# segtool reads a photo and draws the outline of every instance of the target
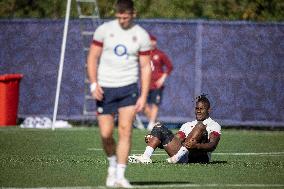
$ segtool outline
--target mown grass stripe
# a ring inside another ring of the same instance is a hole
[[[204,188],[208,187],[225,188],[231,188],[238,187],[243,188],[241,187],[249,188],[247,187],[260,188],[280,188],[284,187],[284,184],[166,184],[162,185],[142,185],[144,186],[137,185],[133,185],[135,189],[136,188]],[[7,187],[9,188],[2,187],[2,189],[107,189],[107,187],[105,186],[99,186],[95,187],[89,186],[83,186],[81,187],[47,187],[31,188],[27,188],[11,187]]]
[[[252,156],[265,155],[269,156],[274,155],[284,155],[284,152],[249,152],[247,153],[243,152],[245,153],[237,152],[215,152],[212,154],[216,155],[220,155],[223,156],[221,155],[242,156]],[[103,149],[99,148],[89,148],[86,150],[91,151],[103,151]],[[165,153],[157,152],[152,155],[155,155],[159,156],[162,155],[168,155]],[[143,153],[145,151],[141,150],[134,150],[136,149],[130,151],[135,152],[139,152]],[[139,155],[137,154],[132,154],[135,155]]]

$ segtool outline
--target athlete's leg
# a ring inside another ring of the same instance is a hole
[[[115,184],[116,180],[117,160],[115,152],[116,148],[116,146],[115,141],[113,137],[114,123],[114,116],[110,114],[102,114],[98,116],[98,122],[100,130],[100,134],[103,146],[103,148],[107,156],[108,162],[109,160],[108,174],[106,180],[106,186],[109,187],[113,187]]]
[[[125,106],[127,107],[123,107],[119,108],[119,114],[118,119],[119,117],[118,124],[118,137],[117,153],[118,163],[127,163],[127,159],[130,151],[131,146],[132,126],[133,121],[135,116],[135,106]]]
[[[148,120],[150,120],[150,117],[151,113],[150,115],[151,111],[151,105],[147,103],[145,106],[144,110],[144,114],[145,114]]]
[[[159,109],[159,106],[155,104],[152,104],[151,109],[150,117],[150,121],[155,122],[156,122],[157,117]]]
[[[164,149],[168,154],[170,156],[171,156],[177,153],[181,146],[182,146],[180,140],[174,136],[174,135],[169,129],[158,122],[159,123],[156,123],[151,133],[146,136],[145,137],[145,141],[147,144],[146,148],[143,154],[139,156],[133,155],[128,157],[129,161],[129,162],[136,163],[152,163],[151,157],[157,147]]]
[[[179,139],[174,136],[171,141],[170,141],[166,144],[162,146],[161,143],[160,139],[156,137],[151,136],[151,138],[147,144],[147,146],[152,147],[154,149],[156,149],[158,147],[163,148],[167,153],[170,157],[177,153],[178,151],[182,146],[182,145]]]
[[[175,137],[171,140],[173,141],[171,141],[165,146],[164,147],[165,150],[170,157],[177,153],[182,146],[182,145],[179,139]]]
[[[113,155],[115,155],[115,150],[116,146],[115,141],[113,137],[114,123],[114,116],[110,114],[103,114],[98,116],[98,122],[100,130],[100,134],[103,146],[103,148],[107,156],[109,157]]]
[[[180,160],[186,156],[188,157],[189,151],[186,146],[188,145],[192,145],[200,142],[202,139],[204,132],[205,130],[206,132],[206,127],[201,123],[197,123],[190,133],[189,134],[185,140],[185,141],[182,145],[178,152],[172,156],[170,157],[172,158],[167,159],[169,163],[178,163]],[[193,150],[192,152],[191,150],[190,156],[194,156],[196,153],[196,155],[201,153],[198,152],[194,152],[197,150]],[[193,159],[195,159],[194,157]]]
[[[176,153],[182,145],[180,140],[174,136],[174,134],[166,127],[159,123],[157,123],[154,127],[151,133],[146,141],[147,145],[155,149],[158,147],[163,148],[168,154],[170,156]]]
[[[160,102],[161,104],[162,96],[162,89],[156,89],[151,91],[151,97],[148,102],[150,104],[149,115],[148,120],[149,118],[149,123],[147,127],[147,130],[150,131],[152,130],[155,123],[157,119],[159,108]]]
[[[132,131],[132,127],[133,121],[135,117],[136,112],[135,111],[135,107],[136,106],[132,105],[131,106],[127,106],[119,108],[118,113],[119,113],[118,120],[118,142],[116,151],[117,157],[117,177],[118,181],[126,180],[125,177],[125,172],[127,165],[128,157],[130,150],[132,142],[131,141]]]

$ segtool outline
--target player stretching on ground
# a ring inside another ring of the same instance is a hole
[[[160,123],[156,123],[151,133],[145,137],[145,139],[147,146],[143,154],[139,156],[129,156],[129,162],[138,163],[152,163],[151,157],[154,151],[157,147],[162,148],[167,152],[170,157],[166,160],[170,163],[208,163],[210,160],[211,154],[216,148],[219,142],[221,133],[221,127],[219,124],[209,117],[210,105],[209,101],[205,95],[200,95],[197,99],[195,110],[196,119],[195,121],[184,123],[176,135],[175,135],[168,129]]]

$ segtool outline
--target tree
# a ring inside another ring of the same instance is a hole
[[[178,19],[206,19],[229,20],[240,20],[263,21],[284,21],[284,1],[278,0],[135,0],[136,8],[139,14],[139,18],[155,18]],[[49,18],[54,19],[63,18],[65,15],[66,1],[58,0],[11,0],[3,1],[0,1],[0,18]],[[114,8],[115,0],[98,0],[101,18],[108,18],[114,16]],[[76,0],[72,0],[71,17],[73,18],[77,18]],[[88,13],[91,14],[92,8],[88,5],[82,8]]]

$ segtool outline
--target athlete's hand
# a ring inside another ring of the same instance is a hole
[[[100,101],[103,99],[104,90],[103,92],[103,89],[99,86],[101,85],[97,85],[95,91],[92,92],[92,97],[97,100]]]
[[[145,106],[146,102],[146,99],[145,99],[140,96],[137,101],[135,107],[136,112],[139,112],[143,110]]]
[[[163,74],[162,77],[157,80],[155,84],[157,88],[161,88],[163,86],[167,76],[167,74]]]
[[[161,79],[161,78],[155,82],[156,87],[159,89],[163,86],[164,81],[162,80]]]

